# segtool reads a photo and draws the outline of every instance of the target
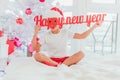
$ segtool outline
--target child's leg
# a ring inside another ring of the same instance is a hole
[[[45,55],[41,53],[36,53],[34,56],[35,60],[39,62],[44,62],[50,64],[52,66],[57,66],[58,64],[58,63],[49,58]]]
[[[78,63],[84,56],[84,53],[81,51],[80,51],[76,53],[70,57],[66,59],[63,63],[64,64],[68,66],[70,66],[70,65]]]

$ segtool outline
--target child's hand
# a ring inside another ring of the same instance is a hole
[[[94,26],[96,27],[100,27],[102,25],[103,21],[99,21],[95,23]]]
[[[37,24],[34,29],[35,29],[35,33],[38,33],[41,29],[41,28],[40,24]]]

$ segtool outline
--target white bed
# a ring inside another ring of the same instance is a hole
[[[116,56],[114,55],[108,56],[92,55],[86,55],[86,56],[79,64],[71,66],[70,69],[71,70],[67,72],[67,71],[58,70],[57,68],[47,66],[43,64],[37,62],[32,58],[25,57],[13,58],[10,65],[7,67],[6,71],[6,75],[4,76],[4,80],[120,80],[120,56]]]

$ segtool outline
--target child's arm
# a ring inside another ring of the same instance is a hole
[[[77,33],[74,34],[74,39],[83,39],[87,37],[88,35],[89,37],[89,35],[96,27],[101,26],[101,25],[103,21],[99,21],[101,22],[96,22],[93,26],[92,28],[91,28],[85,32],[81,34]]]
[[[36,39],[38,35],[38,33],[41,28],[41,26],[40,25],[36,25],[35,28],[34,37],[33,35],[32,44],[32,49],[35,50],[36,50],[36,48],[40,45],[37,41]]]

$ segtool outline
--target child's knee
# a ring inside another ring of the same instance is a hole
[[[81,51],[79,51],[78,54],[79,57],[82,58],[86,55]]]
[[[34,59],[39,62],[42,62],[42,55],[40,53],[36,53],[34,56]]]

